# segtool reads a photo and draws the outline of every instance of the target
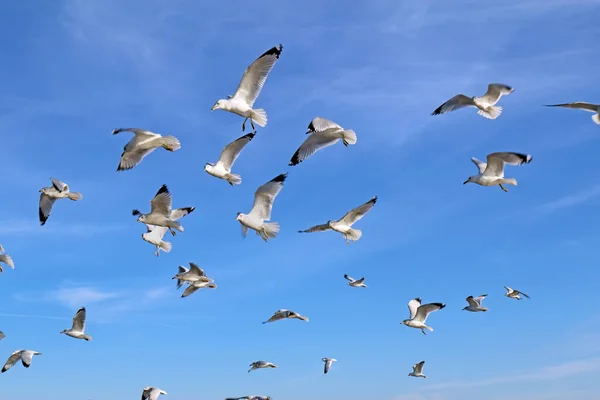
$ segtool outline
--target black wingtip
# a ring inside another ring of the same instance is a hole
[[[139,210],[135,209],[133,210],[132,211],[132,215],[135,216],[139,215],[142,213]]]
[[[169,193],[169,192],[168,188],[166,184],[163,184],[158,191],[156,195],[159,195],[163,193]]]
[[[249,133],[243,136],[243,138],[247,138],[250,141],[255,137],[256,133],[257,132],[252,132],[250,133]]]
[[[439,307],[441,308],[439,309],[442,309],[447,305],[443,303],[432,303],[435,305]]]
[[[259,57],[260,58],[271,55],[276,55],[274,56],[278,59],[280,56],[282,52],[283,48],[282,44],[277,44],[279,45],[275,46],[268,50]]]
[[[187,211],[188,214],[193,212],[195,209],[195,207],[184,207],[186,208],[182,208]]]
[[[377,202],[378,198],[378,196],[374,196],[370,201],[374,204]]]
[[[441,106],[440,106],[431,113],[431,116],[440,115],[441,113]]]
[[[273,182],[279,182],[283,183],[286,179],[287,177],[287,173],[282,173],[284,174],[281,174],[271,180]]]

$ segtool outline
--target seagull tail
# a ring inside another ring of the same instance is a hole
[[[347,238],[351,240],[352,241],[356,241],[360,239],[362,235],[362,231],[358,229],[350,229],[346,234]]]
[[[162,138],[162,147],[171,152],[175,151],[181,148],[181,146],[179,140],[175,137],[170,135]]]
[[[261,127],[265,127],[267,123],[267,115],[265,110],[263,109],[254,109],[256,110],[251,110],[251,114],[250,118],[258,125]]]
[[[168,227],[175,229],[181,232],[184,232],[184,229],[181,223],[177,221],[169,221]]]
[[[238,184],[237,185],[241,184],[242,180],[241,176],[237,174],[231,174],[231,172],[228,176],[227,180],[230,184],[234,185]]]
[[[509,184],[515,186],[517,186],[517,180],[514,178],[504,178],[502,183],[505,184]]]
[[[356,133],[352,130],[344,130],[342,133],[342,139],[345,146],[357,144],[357,138]]]
[[[488,119],[492,119],[492,120],[497,118],[502,114],[502,110],[503,110],[501,106],[490,106],[483,110],[479,109],[478,114]]]
[[[268,238],[274,238],[278,235],[280,228],[280,227],[279,223],[275,222],[270,222],[272,223],[264,223],[265,229],[265,234],[266,234]]]
[[[168,253],[170,252],[172,248],[172,244],[170,242],[164,241],[160,241],[158,247],[165,252]]]
[[[597,113],[592,116],[592,118],[593,122],[600,125],[600,114]]]
[[[74,201],[83,199],[81,193],[77,192],[69,192],[68,195],[69,199],[73,200]]]

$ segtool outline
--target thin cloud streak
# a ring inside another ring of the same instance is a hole
[[[542,213],[547,214],[553,213],[562,209],[576,206],[584,203],[599,196],[600,196],[600,185],[596,185],[591,188],[577,193],[572,195],[566,196],[556,200],[549,202],[538,207],[538,211]]]

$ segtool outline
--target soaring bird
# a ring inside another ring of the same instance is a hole
[[[39,203],[39,218],[42,226],[45,224],[50,215],[54,203],[57,199],[68,198],[74,201],[83,199],[81,193],[75,192],[71,192],[67,184],[51,177],[52,186],[43,188],[38,191],[41,193]]]
[[[137,221],[149,225],[154,225],[168,228],[172,235],[175,236],[173,229],[175,229],[183,233],[184,229],[181,223],[172,219],[172,197],[166,185],[164,183],[158,191],[155,196],[151,201],[151,212],[147,214],[143,214],[137,209],[133,210],[132,215],[138,216]]]
[[[473,157],[471,160],[478,167],[479,174],[471,176],[462,184],[471,182],[483,186],[491,186],[498,185],[504,192],[508,191],[502,184],[509,184],[517,186],[517,180],[514,178],[504,178],[504,170],[505,164],[514,165],[516,166],[530,163],[532,159],[532,155],[510,152],[496,152],[487,155],[487,164]]]
[[[161,147],[168,151],[173,152],[181,148],[180,142],[176,137],[171,135],[167,136],[161,136],[161,135],[150,131],[137,128],[119,128],[112,131],[113,135],[123,132],[130,132],[134,133],[134,137],[125,145],[120,160],[117,171],[130,170],[140,163],[142,159],[151,153],[156,149]]]
[[[321,360],[325,363],[324,366],[324,374],[327,374],[332,365],[333,362],[337,362],[337,360],[332,358],[325,357]]]
[[[278,368],[278,366],[270,362],[262,361],[255,361],[248,366],[252,367],[248,370],[248,373],[256,369],[273,368]]]
[[[7,360],[2,369],[0,373],[3,373],[10,369],[12,366],[20,360],[25,368],[29,368],[31,364],[34,355],[41,355],[42,353],[36,351],[30,350],[17,350],[12,353]]]
[[[594,113],[591,118],[592,118],[593,122],[600,125],[600,104],[595,104],[584,102],[575,102],[571,103],[558,104],[548,105],[544,105],[547,107],[561,107],[574,109],[578,109]]]
[[[441,310],[446,306],[442,303],[432,303],[421,305],[421,298],[416,298],[409,301],[408,306],[410,314],[410,318],[402,321],[401,324],[405,325],[412,328],[421,329],[422,333],[426,335],[425,329],[433,332],[433,329],[425,324],[428,317],[430,313]]]
[[[66,329],[60,332],[61,334],[65,334],[68,336],[78,339],[83,339],[87,341],[91,341],[92,337],[85,333],[86,315],[86,311],[85,307],[81,307],[76,313],[73,319],[72,325],[72,329]]]
[[[487,296],[487,294],[484,294],[477,297],[469,296],[466,299],[467,303],[468,301],[468,306],[465,307],[461,310],[465,310],[473,312],[485,312],[489,310],[485,307],[482,307],[481,303]]]
[[[478,108],[478,114],[488,119],[496,119],[502,112],[502,106],[495,106],[499,100],[503,95],[507,95],[513,92],[515,88],[499,83],[492,83],[488,85],[488,91],[481,97],[469,97],[462,94],[459,94],[450,99],[436,109],[431,115],[437,115],[450,112],[460,108],[469,107],[474,107]]]
[[[167,253],[172,249],[172,243],[162,240],[168,229],[167,227],[158,226],[146,224],[147,232],[143,233],[142,236],[143,240],[155,246],[154,254],[158,257],[161,250]],[[195,207],[185,207],[183,208],[175,209],[171,211],[170,218],[172,221],[176,221],[191,213],[195,210]]]
[[[427,378],[422,372],[425,361],[421,361],[413,366],[413,372],[409,373],[408,376],[419,377],[423,378]]]
[[[349,286],[354,287],[367,287],[366,283],[365,285],[364,282],[365,278],[363,277],[357,280],[353,278],[346,274],[345,273],[344,278],[349,281],[348,284]]]
[[[523,299],[519,296],[522,295],[530,300],[530,297],[526,294],[518,290],[516,290],[506,286],[504,286],[507,291],[507,293],[505,293],[505,296],[511,298],[519,300]]]
[[[277,311],[268,319],[269,320],[263,322],[263,324],[285,319],[297,319],[302,320],[308,322],[308,317],[305,317],[293,311],[286,309],[281,309]]]
[[[167,392],[161,389],[155,387],[149,386],[143,389],[141,400],[157,400],[160,395],[167,395]]]
[[[228,144],[222,151],[219,159],[216,164],[210,163],[206,163],[205,168],[204,168],[207,173],[213,176],[227,181],[232,186],[241,184],[242,180],[240,175],[231,173],[231,169],[242,150],[254,137],[255,133],[254,132],[245,135]]]

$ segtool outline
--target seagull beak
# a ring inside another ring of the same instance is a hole
[[[469,182],[467,179],[464,183],[463,181],[463,185]]]
[[[211,109],[211,111],[214,111],[216,109],[217,105],[215,104]]]

